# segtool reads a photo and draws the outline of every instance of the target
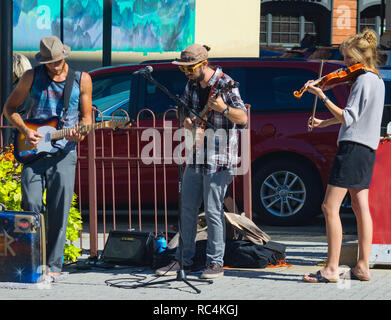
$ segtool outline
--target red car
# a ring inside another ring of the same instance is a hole
[[[307,132],[307,122],[312,113],[314,102],[314,95],[305,92],[301,99],[293,97],[293,92],[300,89],[307,80],[319,78],[320,61],[310,61],[295,59],[234,59],[210,60],[210,64],[222,66],[224,72],[240,83],[240,92],[244,102],[251,105],[251,147],[253,216],[260,219],[264,224],[292,225],[303,224],[319,213],[332,161],[337,149],[336,141],[339,126],[332,126]],[[132,73],[149,65],[153,67],[152,77],[166,87],[171,93],[181,95],[187,80],[181,71],[169,62],[151,63],[102,68],[89,72],[93,80],[93,103],[102,113],[98,117],[119,117],[118,109],[126,110],[131,119],[136,119],[138,112],[146,107],[152,109],[156,116],[156,125],[161,126],[163,113],[175,104],[169,97],[141,75]],[[98,197],[99,205],[107,205],[114,193],[116,206],[128,208],[130,200],[132,209],[138,202],[139,197],[143,208],[154,206],[154,199],[161,207],[164,200],[162,166],[147,166],[133,159],[116,161],[115,165],[105,160],[97,161],[98,171]],[[137,155],[136,130],[127,129],[117,132],[104,131],[105,147],[103,149],[98,133],[96,150],[98,158],[103,155],[109,157],[112,151],[116,157]],[[176,208],[178,178],[177,165],[167,166],[167,202],[169,207]],[[345,106],[349,93],[348,86],[340,85],[327,92],[328,97],[339,106]],[[81,159],[81,167],[82,202],[87,204],[87,160]],[[153,126],[150,112],[143,112],[140,116],[140,126],[146,128]],[[324,105],[318,100],[315,117],[326,118],[331,116]],[[323,75],[345,66],[336,62],[324,62]],[[139,190],[137,183],[137,165],[148,170],[140,171],[142,183]],[[175,112],[168,112],[167,116],[176,125]],[[81,155],[86,155],[86,141],[81,144]],[[106,201],[102,200],[102,190],[103,184],[106,188]],[[101,172],[102,163],[106,163],[104,177]],[[112,139],[115,150],[111,151],[109,143]],[[153,182],[154,174],[158,181],[157,188]],[[240,200],[241,189],[237,188],[237,196]],[[128,176],[132,182],[129,189]],[[114,184],[115,192],[110,191]]]

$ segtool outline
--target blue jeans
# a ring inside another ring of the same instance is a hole
[[[65,153],[61,152],[55,155],[43,157],[23,166],[21,181],[22,195],[22,206],[23,210],[43,213],[47,211],[45,219],[47,223],[47,239],[46,262],[49,268],[49,272],[61,272],[63,252],[66,239],[66,233],[69,213],[71,205],[74,190],[75,172],[77,157],[76,152]],[[46,209],[43,203],[43,194],[45,189],[47,190],[46,197]]]
[[[228,170],[219,171],[215,173],[206,175],[201,173],[196,173],[193,167],[187,165],[183,176],[182,189],[182,197],[181,230],[183,245],[183,262],[184,266],[189,266],[193,264],[193,259],[195,252],[195,239],[197,231],[197,223],[199,211],[202,201],[204,201],[204,207],[207,226],[207,232],[206,265],[213,263],[223,266],[224,262],[225,242],[225,220],[223,202],[227,188],[232,181],[233,177]],[[179,246],[175,257],[179,259],[180,250]]]

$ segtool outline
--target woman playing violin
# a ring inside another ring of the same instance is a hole
[[[303,280],[309,282],[337,282],[341,276],[338,271],[339,260],[342,241],[342,227],[339,212],[341,204],[346,194],[350,193],[351,203],[357,222],[359,252],[357,264],[348,272],[351,279],[370,280],[369,262],[373,230],[368,200],[369,188],[376,156],[376,150],[379,144],[382,113],[384,105],[385,90],[384,83],[376,69],[377,51],[376,52],[377,42],[376,34],[371,30],[365,30],[361,33],[351,36],[342,42],[340,49],[347,67],[360,63],[364,65],[366,71],[358,76],[352,85],[346,107],[342,109],[329,100],[323,90],[331,88],[321,88],[311,85],[311,81],[307,82],[309,92],[317,96],[330,111],[333,117],[325,120],[310,117],[308,124],[309,129],[326,127],[330,125],[339,124],[341,125],[337,142],[338,150],[333,163],[322,207],[326,222],[326,229],[328,245],[328,258],[325,267],[314,274],[305,274]]]

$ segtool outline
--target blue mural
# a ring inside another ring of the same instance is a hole
[[[103,0],[64,0],[64,43],[68,44],[74,50],[85,50],[89,51],[96,50],[102,50],[103,40]],[[59,20],[55,27],[60,28],[60,24]]]
[[[154,52],[173,51],[180,51],[190,44],[194,43],[195,25],[195,0],[163,0],[159,1],[153,0],[117,0],[113,2],[113,15],[112,44],[113,50],[122,51]]]
[[[112,51],[154,52],[173,51],[178,52],[188,45],[194,43],[195,25],[195,0],[113,0],[112,17]],[[13,0],[13,9],[14,51],[34,51],[39,50],[39,42],[42,37],[53,35],[60,37],[61,0]],[[83,51],[102,50],[103,38],[103,0],[64,0],[63,20],[64,30],[64,43],[68,44],[74,50]]]
[[[32,51],[39,50],[39,43],[41,38],[52,35],[60,36],[59,30],[52,30],[52,25],[54,21],[60,17],[60,8],[61,0],[13,0],[13,38],[14,50],[21,51]]]

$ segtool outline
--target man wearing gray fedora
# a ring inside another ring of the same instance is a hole
[[[47,243],[46,258],[48,269],[48,274],[53,280],[60,279],[62,268],[62,259],[66,236],[68,217],[74,190],[75,174],[77,159],[76,147],[77,143],[83,140],[84,136],[77,131],[79,120],[85,125],[92,124],[92,79],[86,72],[73,71],[65,61],[72,49],[55,36],[42,38],[40,45],[40,50],[35,56],[40,65],[24,73],[15,89],[11,93],[4,107],[5,115],[10,123],[25,137],[26,144],[35,145],[43,138],[42,134],[28,126],[18,113],[16,108],[23,103],[29,93],[33,103],[30,115],[30,119],[43,121],[55,117],[59,117],[62,128],[70,128],[66,138],[55,141],[51,152],[24,164],[22,172],[21,184],[22,190],[22,207],[24,211],[47,212]],[[46,206],[43,201],[43,194],[46,189]]]

